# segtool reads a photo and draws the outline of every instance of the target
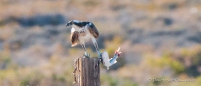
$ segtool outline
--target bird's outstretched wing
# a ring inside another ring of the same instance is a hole
[[[70,38],[71,42],[72,46],[71,44],[72,47],[76,46],[79,41],[78,36],[79,36],[79,32],[77,31],[75,31],[71,33]]]
[[[96,38],[100,37],[99,36],[99,33],[97,29],[93,23],[89,23],[88,25],[88,29],[92,35]]]

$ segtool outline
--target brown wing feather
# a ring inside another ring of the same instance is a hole
[[[99,33],[97,29],[94,25],[94,24],[91,23],[91,26],[90,24],[88,28],[90,32],[95,38],[97,38],[99,37]]]
[[[72,33],[71,34],[70,38],[71,42],[72,45],[70,46],[76,46],[79,41],[78,36],[79,36],[79,32],[77,31],[76,31]]]

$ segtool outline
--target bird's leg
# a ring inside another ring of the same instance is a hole
[[[98,62],[95,67],[95,69],[98,65],[99,67],[100,62],[103,63],[102,55],[101,54],[99,50],[98,45],[95,38],[92,38],[92,41],[95,47],[98,54]]]
[[[86,57],[90,57],[90,56],[86,51],[86,49],[85,44],[81,44],[81,45],[85,52],[84,55]]]
[[[98,54],[99,59],[100,58],[102,57],[98,47],[98,45],[96,41],[95,43],[96,50]]]
[[[102,57],[98,47],[98,45],[95,39],[96,38],[92,38],[92,41],[95,47],[98,54],[98,58],[100,59]]]
[[[96,69],[97,65],[98,67],[101,62],[103,64],[102,54],[100,53],[97,42],[94,42],[94,45],[98,54],[98,62],[95,66]]]

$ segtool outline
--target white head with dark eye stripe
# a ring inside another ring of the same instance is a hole
[[[82,21],[76,20],[72,20],[70,21],[65,25],[68,26],[72,26],[74,24],[80,23]]]

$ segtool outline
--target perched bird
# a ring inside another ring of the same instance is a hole
[[[86,51],[85,42],[89,41],[91,39],[95,47],[98,54],[99,59],[100,57],[100,53],[97,42],[96,43],[96,38],[100,37],[99,36],[99,33],[97,29],[93,23],[88,21],[70,20],[72,21],[70,21],[66,24],[66,28],[68,26],[72,26],[71,31],[70,40],[72,45],[71,46],[73,47],[77,45],[78,44],[80,44],[84,50],[85,51],[84,55],[87,57],[89,57],[89,55]]]

